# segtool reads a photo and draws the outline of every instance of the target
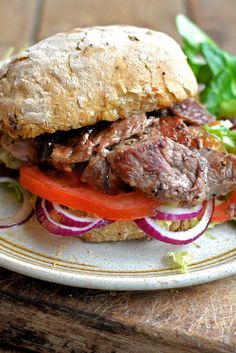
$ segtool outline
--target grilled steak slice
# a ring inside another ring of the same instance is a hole
[[[126,183],[133,187],[141,190],[150,196],[166,201],[182,202],[186,204],[194,205],[200,203],[205,199],[206,193],[208,164],[206,159],[197,152],[193,152],[186,147],[167,138],[156,135],[155,138],[147,138],[141,141],[137,141],[130,145],[121,144],[116,147],[107,155],[107,159],[110,164],[113,171]]]
[[[64,165],[68,165],[75,163],[87,161],[92,157],[94,148],[95,146],[93,141],[93,137],[94,133],[93,129],[88,129],[87,131],[80,133],[78,131],[78,136],[74,136],[73,138],[69,138],[68,141],[65,141],[65,145],[55,144],[52,152],[50,158],[53,165],[58,166],[60,164]]]
[[[169,116],[158,119],[158,124],[159,125],[155,127],[157,123],[153,126],[159,131],[162,136],[168,137],[172,140],[176,142],[178,142],[186,146],[187,147],[194,147],[197,145],[196,142],[196,137],[194,133],[195,130],[193,130],[183,122],[183,120],[175,116],[171,117],[172,116]]]
[[[207,124],[214,121],[215,120],[214,116],[209,113],[201,104],[194,99],[192,98],[193,99],[188,99],[180,103],[175,104],[170,110],[172,114],[177,116],[190,124],[199,126]]]
[[[113,171],[128,184],[152,196],[164,201],[182,202],[185,204],[194,205],[200,203],[204,200],[227,194],[236,187],[236,156],[232,154],[220,152],[206,148],[192,151],[184,146],[168,138],[156,135],[154,138],[137,141],[129,146],[122,144],[118,146],[106,156],[109,162]]]
[[[82,175],[81,180],[101,191],[104,193],[112,194],[116,194],[120,192],[125,191],[126,187],[125,183],[117,176],[113,172],[109,164],[103,155],[97,154],[96,156],[91,158],[88,165],[84,170]]]
[[[147,126],[152,123],[153,119],[147,119],[146,114],[139,114],[141,115],[131,116],[130,118],[122,120],[121,119],[111,124],[107,129],[103,131],[95,138],[95,142],[96,146],[99,146],[97,150],[98,152],[117,144],[122,141],[136,135],[141,136],[145,130]]]
[[[13,140],[9,135],[5,134],[4,134],[1,139],[1,145],[4,149],[7,152],[13,157],[18,160],[24,162],[32,163],[33,162],[37,162],[38,160],[38,144],[32,139],[27,139]]]
[[[91,135],[87,132],[81,135],[77,142],[77,146],[67,146],[55,145],[51,157],[52,164],[59,164],[57,163],[68,164],[77,163],[87,161],[95,154],[130,137],[134,135],[139,135],[143,133],[147,125],[151,123],[151,119],[147,119],[146,114],[140,114],[142,115],[133,116],[127,119],[121,120],[121,119],[113,123],[108,127],[94,136],[94,134]]]
[[[209,165],[208,172],[207,194],[206,198],[208,199],[227,194],[231,191],[236,187],[236,157],[234,154],[218,152],[214,150],[205,148],[199,151],[202,156],[207,159]]]
[[[1,147],[18,160],[36,165],[46,161],[47,165],[52,164],[57,169],[70,172],[74,167],[82,173],[82,180],[105,193],[116,194],[124,191],[131,187],[139,189],[151,197],[155,197],[164,201],[182,202],[184,204],[195,205],[207,199],[228,193],[236,187],[236,155],[220,152],[223,147],[213,141],[214,137],[206,136],[206,132],[200,125],[213,121],[214,117],[207,113],[204,107],[191,98],[181,103],[176,104],[172,109],[154,112],[154,116],[147,114],[136,115],[126,119],[110,123],[98,123],[92,126],[71,131],[43,135],[35,139],[25,139],[13,140],[7,135],[0,133]],[[203,148],[206,141],[219,151]]]

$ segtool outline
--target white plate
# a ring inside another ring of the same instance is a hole
[[[67,285],[90,288],[114,290],[147,290],[182,287],[206,282],[225,277],[236,273],[236,224],[230,223],[219,226],[210,231],[211,237],[204,235],[192,244],[179,247],[159,242],[153,239],[149,241],[142,240],[116,243],[107,243],[97,244],[87,243],[75,237],[59,237],[51,235],[42,228],[33,217],[27,224],[9,229],[0,231],[0,266],[35,278]],[[186,274],[182,274],[177,270],[170,267],[166,259],[167,252],[185,249],[194,255],[194,261]],[[2,204],[0,209],[2,214],[10,212]]]
[[[87,243],[76,237],[59,237],[48,234],[38,223],[34,216],[26,224],[12,228],[0,230],[0,265],[8,269],[33,277],[62,284],[81,287],[114,290],[145,290],[181,287],[210,281],[231,275],[236,273],[236,223],[230,223],[219,226],[209,231],[210,237],[205,234],[193,243],[179,247],[159,242],[154,239],[149,241],[143,240],[114,243],[105,243],[99,244]],[[179,270],[173,269],[167,262],[167,252],[185,249],[195,256],[187,274],[181,274]],[[0,218],[15,212],[18,207],[11,192],[0,188]]]

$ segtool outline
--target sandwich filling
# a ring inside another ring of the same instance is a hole
[[[198,91],[198,84],[184,54],[178,44],[167,35],[144,28],[124,26],[78,28],[68,33],[60,33],[44,40],[5,62],[0,68],[0,159],[8,168],[0,167],[0,182],[22,190],[22,208],[12,221],[1,226],[5,228],[26,222],[31,217],[33,206],[38,221],[49,232],[57,235],[90,236],[94,230],[102,234],[102,239],[109,240],[111,229],[114,224],[114,240],[121,239],[136,239],[148,235],[164,242],[180,245],[192,242],[205,232],[210,222],[224,222],[235,218],[236,192],[236,133],[230,121],[218,121],[200,104],[194,99]],[[228,66],[229,55],[224,52],[222,60],[208,67],[208,59],[194,46],[189,62],[196,56],[193,69],[201,72],[200,83],[206,85],[199,94],[202,102],[202,94],[211,97],[209,108],[218,118],[228,116],[227,110],[212,109],[221,101],[227,107],[233,95],[228,86],[216,93],[218,85],[212,78]],[[189,32],[197,33],[194,38],[204,39],[204,33],[194,30],[191,24]],[[219,52],[214,50],[210,58],[217,56]],[[19,184],[17,180],[18,172],[11,171],[19,168]],[[192,45],[186,38],[189,52]],[[120,231],[119,222],[124,223]]]
[[[57,170],[63,173],[74,171],[81,175],[81,181],[104,193],[114,195],[139,189],[149,197],[166,202],[175,202],[183,206],[194,206],[200,204],[204,201],[227,194],[236,187],[236,156],[226,152],[222,143],[215,137],[207,133],[203,126],[207,124],[215,124],[214,117],[207,112],[203,106],[193,99],[188,99],[180,103],[176,104],[170,108],[157,110],[150,113],[135,115],[125,119],[120,119],[114,122],[99,122],[94,125],[74,130],[41,135],[33,139],[24,139],[12,140],[8,134],[1,135],[1,148],[11,159],[24,164],[36,165],[43,170]]]

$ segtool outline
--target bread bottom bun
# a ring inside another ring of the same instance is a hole
[[[148,237],[134,222],[130,221],[123,222],[119,221],[116,221],[106,226],[101,228],[95,229],[91,232],[84,234],[81,238],[89,242],[100,242],[119,241],[123,241],[140,239],[144,238],[148,239]]]

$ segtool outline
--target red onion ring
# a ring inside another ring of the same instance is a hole
[[[0,229],[8,228],[23,224],[24,223],[30,219],[34,212],[33,209],[31,202],[30,203],[31,194],[20,186],[20,185],[16,180],[9,177],[1,177],[0,179],[0,183],[12,183],[17,184],[17,185],[20,189],[22,193],[23,199],[22,205],[21,207],[15,215],[1,219],[0,220]]]
[[[58,204],[54,203],[50,203],[51,208],[50,211],[51,213],[51,210],[55,212],[54,213],[60,217],[60,223],[67,226],[82,227],[86,226],[92,223],[99,218],[87,217],[80,217],[73,214],[68,211],[63,207]]]
[[[104,226],[107,224],[106,220],[100,219],[102,218],[97,218],[92,222],[84,226],[80,227],[71,226],[67,226],[56,221],[51,217],[49,209],[50,210],[52,210],[52,204],[48,201],[47,200],[38,198],[35,206],[36,216],[40,224],[49,232],[56,235],[67,236],[79,236],[88,232],[95,228]]]
[[[165,229],[158,225],[153,218],[148,217],[136,220],[136,223],[145,233],[158,240],[164,242],[177,245],[187,244],[195,240],[203,234],[207,228],[213,213],[214,207],[214,202],[215,201],[211,200],[206,203],[206,205],[203,216],[197,225],[191,229],[185,231],[173,232]]]
[[[198,205],[194,207],[190,208],[169,207],[165,205],[163,205],[157,208],[155,216],[151,218],[161,220],[171,220],[169,221],[184,220],[191,219],[199,216],[203,210],[204,207],[202,203],[202,205]]]

